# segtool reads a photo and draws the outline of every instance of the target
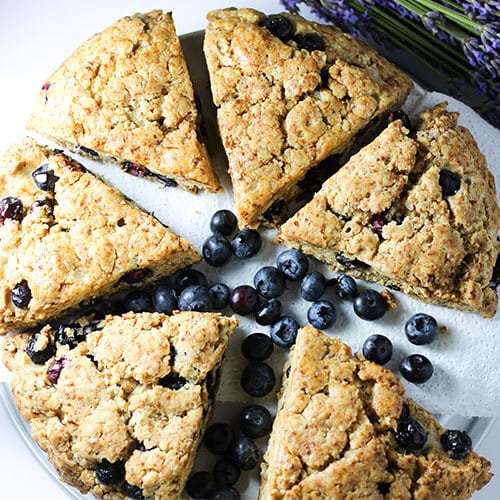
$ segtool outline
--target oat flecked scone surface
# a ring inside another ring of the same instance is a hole
[[[490,481],[490,463],[473,451],[464,459],[450,459],[440,445],[440,438],[444,430],[432,415],[404,396],[403,386],[392,372],[355,354],[342,342],[309,326],[300,330],[288,364],[285,368],[275,421],[262,468],[261,500],[320,498],[339,499],[416,499],[421,500],[466,499]],[[422,452],[415,454],[404,450],[398,445],[394,434],[402,411],[409,411],[409,416],[421,424],[428,433],[426,446]]]
[[[109,316],[95,324],[93,331],[74,348],[56,343],[56,353],[43,364],[35,364],[25,352],[31,334],[18,334],[5,338],[3,350],[3,361],[12,372],[11,387],[17,407],[30,426],[33,438],[45,451],[63,481],[77,488],[83,493],[90,492],[98,498],[126,498],[126,483],[137,488],[146,498],[165,499],[180,498],[214,400],[218,374],[226,347],[237,324],[237,320],[212,313],[182,312],[169,317],[158,313],[127,314],[123,316]],[[126,475],[116,486],[106,486],[97,482],[95,470],[104,460],[113,463],[121,461]],[[51,384],[46,373],[54,361],[62,359],[65,363],[56,381]],[[39,343],[54,342],[55,331],[49,325],[41,330]]]
[[[193,191],[200,189],[216,192],[222,189],[218,179],[212,168],[205,145],[200,142],[197,135],[199,117],[189,73],[170,13],[155,10],[145,14],[137,14],[120,19],[102,32],[95,35],[81,45],[43,84],[27,127],[83,154],[98,155],[105,160],[133,163],[126,170],[151,177],[151,172],[169,183],[172,179],[185,189]]]
[[[336,270],[398,288],[417,299],[491,317],[495,314],[498,300],[496,291],[489,286],[500,248],[497,237],[500,226],[500,216],[494,178],[469,131],[457,125],[458,113],[446,112],[446,104],[440,104],[421,114],[422,121],[413,138],[399,121],[394,122],[369,145],[363,149],[325,183],[313,200],[282,226],[279,238],[287,245],[299,248],[332,266]],[[443,171],[453,172],[458,181],[456,194],[444,193],[440,181]]]
[[[263,26],[266,15],[251,9],[225,9],[209,12],[204,47],[214,101],[218,107],[217,118],[224,147],[227,153],[236,206],[241,226],[256,226],[266,219],[265,213],[273,203],[291,199],[297,194],[297,184],[310,169],[330,154],[341,153],[348,149],[356,135],[374,119],[400,108],[413,87],[410,79],[367,45],[331,26],[320,25],[290,14],[282,14],[294,24],[296,36],[314,33],[324,41],[325,49],[309,51],[299,48],[294,37],[284,43]]]
[[[78,307],[81,302],[117,291],[133,282],[149,282],[199,261],[200,257],[188,241],[176,235],[152,216],[145,213],[126,199],[115,189],[107,185],[65,155],[40,146],[30,139],[10,147],[0,162],[0,198],[14,197],[22,202],[22,213],[19,220],[5,219],[0,225],[0,332],[30,328]],[[45,164],[54,182],[53,189],[43,190],[34,181],[32,173]],[[12,301],[12,291],[23,281],[29,290],[32,297],[24,307],[18,307]]]

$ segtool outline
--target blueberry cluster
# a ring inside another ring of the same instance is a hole
[[[213,468],[213,472],[205,471],[199,471],[191,475],[186,484],[186,492],[193,499],[232,500],[240,499],[240,495],[235,485],[240,477],[241,471],[253,470],[260,463],[261,453],[255,439],[267,436],[271,431],[273,419],[271,414],[265,407],[252,403],[241,410],[239,416],[239,434],[235,431],[231,425],[223,422],[214,423],[208,427],[203,438],[204,445],[211,453],[219,457]]]
[[[408,320],[405,325],[405,333],[408,340],[415,345],[427,345],[433,343],[437,337],[439,332],[437,321],[432,316],[422,313],[417,313]],[[402,376],[410,382],[418,384],[425,383],[432,377],[434,370],[432,363],[428,358],[420,354],[412,354],[403,358],[399,365],[399,369]],[[363,344],[362,352],[365,358],[382,365],[386,364],[391,359],[393,352],[392,342],[385,335],[375,334],[369,336]]]

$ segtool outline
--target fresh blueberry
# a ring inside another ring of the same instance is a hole
[[[234,255],[238,258],[243,259],[247,259],[256,255],[262,247],[262,240],[260,234],[256,230],[250,229],[246,229],[238,232],[235,236],[231,243]]]
[[[53,385],[57,384],[60,374],[66,363],[66,359],[64,358],[60,358],[51,363],[47,369],[47,373],[49,382]]]
[[[280,347],[289,347],[294,344],[299,330],[299,325],[295,319],[289,316],[284,316],[271,326],[270,333],[271,338],[274,343]]]
[[[200,285],[208,288],[208,283],[207,279],[203,273],[195,269],[188,268],[180,271],[176,274],[175,279],[174,288],[177,293],[179,293],[186,288],[193,285]]]
[[[418,354],[413,354],[402,359],[399,368],[401,375],[410,382],[418,384],[424,383],[432,377],[433,373],[433,366],[429,359],[422,355]]]
[[[246,336],[241,345],[241,350],[244,357],[250,361],[264,361],[270,357],[274,349],[274,345],[270,337],[263,333],[253,333],[253,334]]]
[[[303,299],[313,302],[319,300],[325,291],[326,287],[326,279],[321,273],[317,272],[313,272],[306,275],[303,279],[301,283],[300,293]]]
[[[130,498],[134,500],[145,500],[146,498],[143,493],[143,491],[139,486],[128,484],[130,483],[125,482],[124,485],[124,491],[128,498]]]
[[[49,169],[49,165],[50,164],[46,163],[41,165],[36,169],[32,173],[32,178],[38,188],[44,191],[53,191],[58,177],[54,175],[54,171]]]
[[[472,441],[467,432],[459,430],[446,430],[441,436],[440,441],[443,449],[450,458],[457,460],[465,459],[470,453],[472,446]]]
[[[357,296],[358,292],[358,288],[355,280],[351,277],[344,274],[339,274],[333,281],[335,292],[338,298],[342,300],[353,300]]]
[[[256,312],[259,306],[259,297],[257,291],[252,287],[248,285],[241,285],[233,289],[230,296],[230,308],[236,313],[240,315],[248,315]]]
[[[273,298],[263,302],[258,309],[255,314],[255,319],[258,324],[263,325],[270,325],[278,321],[281,315],[282,311],[282,304],[277,298]]]
[[[381,294],[374,290],[363,290],[354,298],[353,303],[354,312],[361,318],[365,320],[375,320],[381,318],[387,310],[387,302]]]
[[[131,311],[135,313],[150,311],[152,306],[151,295],[145,291],[139,290],[133,290],[126,294],[123,299],[122,304],[124,312]]]
[[[452,196],[457,193],[460,188],[461,181],[458,175],[454,172],[446,169],[441,169],[439,176],[439,183],[441,187],[443,197]]]
[[[221,234],[216,233],[207,238],[203,244],[202,253],[205,260],[209,265],[216,267],[220,267],[226,264],[232,258],[232,247],[230,242]]]
[[[223,455],[229,452],[235,443],[235,433],[233,429],[229,424],[220,422],[222,423],[215,423],[209,426],[205,432],[203,439],[204,444],[208,450],[217,455]]]
[[[283,251],[277,258],[276,263],[278,269],[282,272],[286,279],[293,281],[299,281],[306,275],[309,268],[309,262],[306,256],[298,250],[294,249]]]
[[[401,120],[403,126],[409,130],[413,129],[412,128],[412,125],[410,120],[407,114],[402,110],[397,110],[399,111],[395,111],[392,115],[392,119],[395,120]]]
[[[270,266],[265,266],[257,271],[254,277],[254,285],[258,293],[263,297],[267,299],[280,297],[285,291],[285,277],[276,267]]]
[[[252,438],[259,438],[265,436],[270,433],[272,427],[273,421],[271,414],[264,406],[253,404],[242,409],[240,413],[240,429],[245,436]]]
[[[24,279],[15,285],[11,291],[11,300],[13,304],[17,307],[21,309],[26,309],[31,301],[32,295],[31,290],[26,280]]]
[[[233,448],[234,458],[237,464],[241,470],[249,470],[253,469],[258,465],[260,458],[260,452],[256,444],[252,439],[245,436],[240,436],[242,437],[238,438]]]
[[[375,334],[369,336],[365,341],[362,348],[363,356],[367,359],[378,364],[383,365],[387,363],[391,359],[393,352],[392,342],[385,336],[379,334]]]
[[[179,310],[184,311],[210,312],[213,308],[213,303],[211,295],[210,295],[207,287],[200,285],[191,285],[184,289],[179,296],[178,303]]]
[[[292,23],[286,16],[277,14],[279,15],[272,15],[268,16],[264,22],[264,26],[276,37],[283,41],[287,41],[293,37],[294,33],[294,27]]]
[[[229,210],[223,209],[225,210],[219,210],[213,214],[210,223],[210,228],[213,233],[218,233],[222,235],[227,236],[231,235],[235,230],[237,226],[237,219],[234,213]]]
[[[252,362],[243,370],[241,378],[241,385],[244,391],[248,394],[255,397],[261,397],[270,393],[273,389],[276,381],[273,369],[267,364],[263,362]]]
[[[438,336],[438,325],[436,321],[432,316],[423,313],[419,313],[412,316],[405,324],[405,333],[408,339],[412,344],[421,345],[431,344]]]
[[[222,458],[216,462],[213,473],[216,484],[221,487],[228,487],[234,485],[238,480],[240,476],[240,470],[234,461],[228,458]]]
[[[241,498],[239,493],[235,488],[231,487],[225,487],[217,490],[210,496],[210,500],[238,500]]]
[[[18,198],[9,196],[0,200],[0,224],[4,224],[6,220],[21,221],[24,215],[24,210],[23,203]]]
[[[304,34],[299,34],[294,38],[299,48],[304,49],[308,51],[312,51],[316,50],[323,51],[325,50],[325,45],[324,41],[321,36],[315,33],[308,33]]]
[[[186,484],[186,491],[189,497],[193,499],[208,499],[213,493],[216,489],[216,485],[213,476],[210,472],[206,471],[199,471],[190,476]]]
[[[153,296],[153,306],[156,311],[164,314],[171,315],[173,311],[177,309],[178,306],[176,294],[174,290],[166,285],[158,285],[154,291]]]
[[[110,462],[104,458],[103,461],[97,465],[95,472],[96,477],[99,483],[106,486],[110,486],[117,485],[123,482],[125,478],[125,468],[123,462],[119,461],[115,462]]]
[[[33,363],[38,364],[43,364],[56,354],[56,350],[55,346],[51,343],[49,339],[45,339],[44,344],[39,346],[40,348],[37,347],[37,344],[39,344],[41,336],[40,332],[36,332],[32,334],[32,335],[26,347],[26,353]]]
[[[213,303],[213,309],[217,311],[222,310],[229,305],[230,295],[230,288],[226,284],[222,283],[216,283],[209,288],[209,292],[212,297]]]
[[[336,310],[334,304],[329,301],[325,300],[319,300],[321,301],[314,302],[308,310],[307,316],[309,323],[313,326],[318,329],[325,329],[331,327],[335,322],[337,317]]]
[[[398,419],[397,429],[394,434],[396,442],[406,451],[413,453],[417,453],[423,450],[427,441],[427,433],[421,424],[412,417]]]
[[[158,382],[160,386],[173,390],[177,391],[184,387],[188,380],[178,374],[174,373],[169,373],[169,374],[161,378]]]

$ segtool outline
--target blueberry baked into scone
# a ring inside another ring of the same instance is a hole
[[[227,155],[240,226],[255,227],[264,222],[273,222],[286,202],[298,194],[298,184],[309,170],[329,155],[346,151],[360,132],[378,119],[401,107],[412,88],[412,82],[405,74],[376,53],[374,49],[333,27],[310,22],[296,15],[286,14],[268,16],[254,9],[231,9],[214,10],[208,14],[209,23],[205,34],[204,47],[221,138]]]
[[[68,325],[55,328],[48,326],[33,334],[23,333],[4,338],[3,361],[11,372],[11,389],[18,409],[30,426],[33,438],[45,451],[63,481],[77,488],[83,493],[90,492],[98,498],[151,498],[164,499],[179,498],[193,462],[198,444],[206,422],[210,417],[225,349],[238,320],[213,313],[182,312],[170,316],[154,313],[128,313],[122,316],[110,316],[98,321],[85,317]]]
[[[486,162],[470,132],[457,124],[458,113],[446,111],[446,102],[422,112],[419,126],[411,134],[400,120],[394,121],[370,144],[364,148],[326,182],[313,199],[282,226],[279,239],[289,246],[298,248],[331,265],[333,269],[399,289],[417,299],[470,312],[477,312],[488,318],[495,314],[498,300],[495,289],[490,285],[500,250],[500,243],[497,238],[500,227],[500,215],[493,174],[488,170]]]
[[[42,324],[95,298],[116,292],[133,284],[152,282],[200,260],[200,256],[188,241],[176,235],[152,216],[142,211],[115,189],[107,185],[61,152],[40,146],[30,138],[9,147],[0,163],[0,335],[10,330],[22,330]]]
[[[300,330],[288,364],[285,368],[277,412],[262,469],[261,500],[280,499],[329,498],[333,499],[364,498],[372,500],[386,498],[432,500],[448,498],[456,500],[466,499],[489,482],[491,464],[472,450],[469,436],[461,431],[443,429],[432,415],[404,396],[404,389],[398,378],[390,371],[351,352],[350,348],[337,339],[308,326]]]
[[[200,118],[189,73],[171,15],[156,10],[148,13],[125,17],[83,43],[47,80],[41,87],[34,110],[26,127],[73,150],[91,157],[119,163],[124,170],[133,175],[159,180],[168,186],[178,186],[191,191],[206,190],[212,193],[223,190],[214,172],[199,130]]]

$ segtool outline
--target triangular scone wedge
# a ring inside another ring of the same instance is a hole
[[[227,154],[240,226],[254,227],[273,220],[285,202],[298,194],[297,184],[311,168],[329,155],[343,152],[351,146],[356,135],[373,120],[400,108],[413,87],[410,79],[394,66],[376,53],[374,49],[333,27],[310,22],[292,14],[283,14],[293,27],[295,33],[286,41],[282,41],[264,26],[266,15],[251,9],[225,9],[209,12],[204,46],[221,137]],[[325,46],[319,51],[299,47],[308,45],[311,36]]]
[[[98,322],[71,324],[71,328],[84,328],[87,333],[78,344],[70,346],[59,343],[58,331],[48,326],[41,330],[30,344],[31,334],[17,334],[4,339],[4,363],[12,371],[11,388],[18,409],[30,426],[33,438],[47,453],[61,480],[77,488],[83,493],[90,492],[98,498],[180,498],[206,422],[210,418],[224,352],[237,324],[237,320],[212,313],[183,312],[170,317],[156,313],[127,314],[123,316],[109,316]],[[40,354],[48,345],[51,351],[47,357]],[[33,347],[38,349],[38,356],[28,356]]]
[[[432,415],[411,400],[405,398],[402,384],[392,372],[355,354],[342,342],[309,326],[300,330],[288,364],[285,368],[277,412],[262,469],[260,500],[320,498],[339,499],[407,499],[434,500],[448,498],[456,500],[469,498],[475,490],[482,488],[491,478],[489,461],[466,448],[459,459],[457,449],[444,451],[440,438],[447,433]],[[402,431],[417,427],[419,423],[422,440],[404,439]],[[409,442],[415,451],[405,449]]]
[[[96,158],[120,163],[123,169],[131,174],[159,180],[170,186],[178,185],[190,191],[205,190],[215,192],[223,190],[213,169],[205,146],[198,138],[199,115],[188,70],[170,13],[155,10],[145,14],[136,14],[119,20],[111,26],[83,43],[43,84],[27,127],[75,151]]]
[[[83,302],[112,293],[135,283],[147,283],[199,261],[201,257],[188,241],[176,235],[156,219],[125,199],[123,195],[88,172],[80,165],[63,154],[40,146],[30,139],[10,147],[0,162],[0,335],[7,331],[31,328],[78,307]]]
[[[496,195],[494,178],[469,131],[457,125],[458,113],[447,112],[445,103],[421,113],[422,121],[414,137],[410,137],[400,121],[393,122],[371,143],[350,159],[348,163],[323,184],[322,188],[309,203],[283,225],[279,239],[289,246],[296,247],[331,265],[333,269],[396,288],[420,300],[492,317],[495,313],[498,300],[495,290],[489,286],[500,248],[497,236],[500,226],[500,212]]]

